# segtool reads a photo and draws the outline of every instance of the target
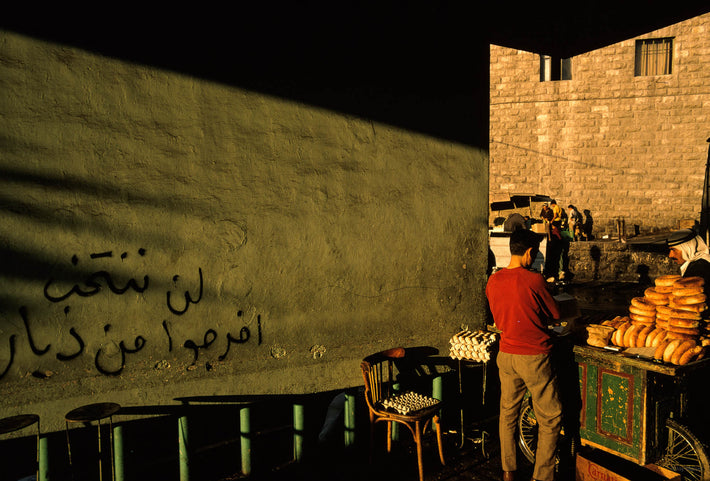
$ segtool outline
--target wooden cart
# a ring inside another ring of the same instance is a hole
[[[572,350],[579,383],[577,403],[563,402],[566,408],[576,404],[579,421],[579,433],[571,433],[568,425],[564,436],[574,452],[574,439],[642,465],[654,463],[681,473],[684,480],[710,480],[710,467],[707,454],[699,435],[692,431],[704,424],[693,417],[695,412],[691,404],[703,401],[688,393],[703,383],[710,387],[710,357],[682,366],[676,366],[591,346],[574,345]],[[519,420],[519,444],[526,457],[533,463],[537,431],[537,425],[531,400],[526,396]]]

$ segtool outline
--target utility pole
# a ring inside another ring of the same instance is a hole
[[[707,245],[710,245],[710,147],[709,145],[708,154],[706,165],[701,209],[700,230],[700,235],[705,241]],[[710,138],[708,138],[706,142],[710,143]]]

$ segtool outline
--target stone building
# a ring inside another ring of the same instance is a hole
[[[705,14],[567,58],[550,57],[540,53],[490,45],[490,202],[505,200],[515,193],[546,194],[556,199],[560,205],[574,204],[581,212],[588,210],[598,237],[616,234],[619,220],[623,220],[627,235],[659,232],[699,221],[710,131],[710,15]],[[491,211],[491,221],[498,214]]]

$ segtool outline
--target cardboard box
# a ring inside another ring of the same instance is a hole
[[[631,462],[619,459],[619,463],[607,462],[602,463],[597,459],[592,460],[580,454],[576,455],[576,481],[643,481],[656,480],[681,481],[681,476],[680,474],[659,466],[651,464],[645,466],[633,465]]]

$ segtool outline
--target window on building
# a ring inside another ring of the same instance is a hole
[[[540,82],[563,80],[571,80],[572,78],[571,58],[563,58],[544,55],[540,55]]]
[[[636,41],[635,76],[643,76],[668,75],[672,73],[672,56],[673,38],[657,38],[655,39],[642,39]]]

